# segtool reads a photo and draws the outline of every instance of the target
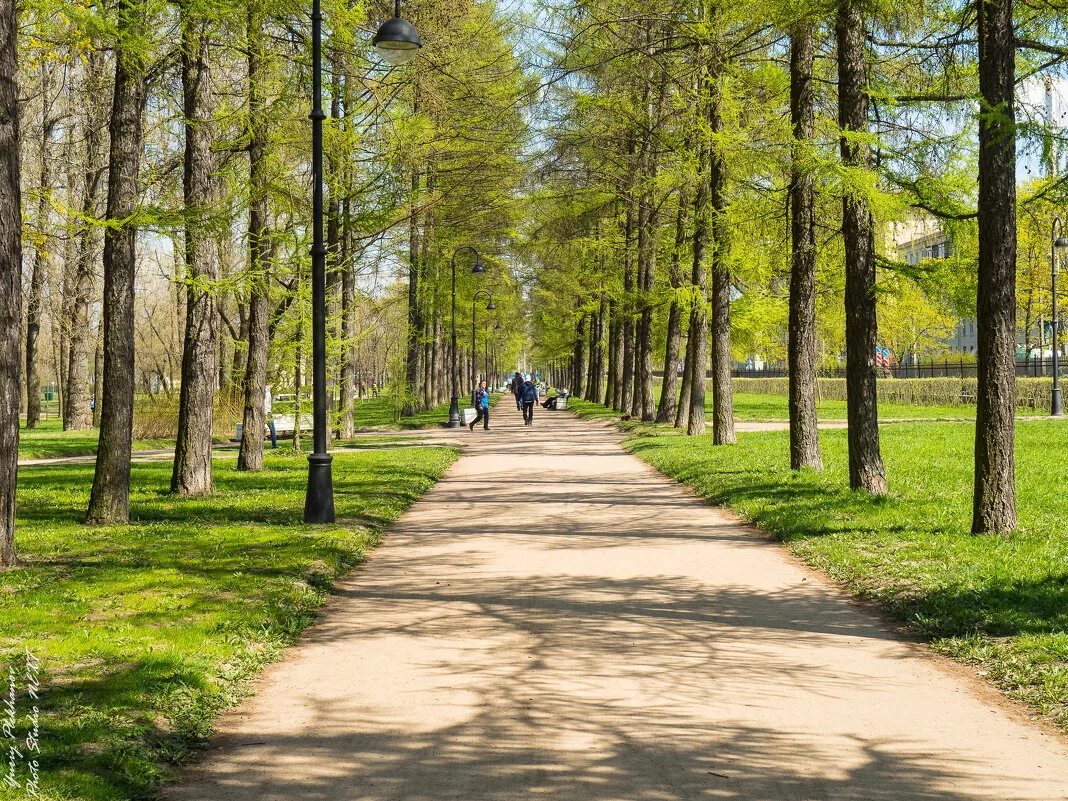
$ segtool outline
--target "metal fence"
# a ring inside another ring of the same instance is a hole
[[[883,377],[903,378],[977,378],[978,366],[974,361],[956,360],[944,358],[917,362],[912,364],[900,364],[890,367],[876,368]],[[788,376],[788,369],[785,361],[758,367],[743,366],[732,370],[732,376],[740,378],[782,378]],[[1051,377],[1053,373],[1053,358],[1035,359],[1016,359],[1016,376],[1021,377]],[[819,375],[823,377],[843,378],[847,375],[844,367],[820,370]],[[1068,365],[1063,357],[1059,362],[1059,372],[1062,377],[1068,376]]]

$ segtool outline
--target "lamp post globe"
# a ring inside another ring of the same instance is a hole
[[[378,30],[373,39],[373,43],[380,57],[392,65],[397,66],[409,63],[415,56],[422,46],[422,42],[414,25],[399,16],[399,8],[397,16],[383,23]]]

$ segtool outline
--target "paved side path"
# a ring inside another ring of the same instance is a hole
[[[536,427],[526,430],[503,402],[490,435],[475,431],[467,454],[390,532],[372,559],[345,583],[322,619],[283,663],[269,670],[256,696],[228,718],[208,758],[167,792],[171,801],[668,801],[676,799],[747,799],[753,801],[1020,801],[1068,799],[1068,753],[1062,743],[1004,711],[968,679],[892,636],[880,622],[795,564],[783,552],[622,452],[614,432],[561,413],[540,413]]]

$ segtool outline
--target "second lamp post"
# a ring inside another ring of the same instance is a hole
[[[1051,283],[1052,317],[1052,354],[1053,384],[1051,392],[1051,415],[1056,416],[1062,416],[1063,410],[1059,377],[1059,324],[1057,291],[1058,257],[1068,251],[1068,240],[1065,236],[1063,222],[1059,216],[1055,216],[1052,227],[1051,244]]]
[[[451,398],[448,425],[449,428],[457,428],[462,425],[459,414],[458,373],[458,355],[456,317],[456,258],[462,251],[470,251],[474,256],[474,263],[471,270],[472,274],[478,275],[485,272],[478,250],[472,246],[461,246],[454,251],[451,260],[451,363],[450,367],[451,377]]]
[[[489,299],[486,307],[487,311],[495,311],[496,307],[492,298],[488,292],[484,290],[475,291],[472,301],[471,342],[471,357],[470,374],[472,405],[474,405],[477,391],[477,383],[476,368],[477,362],[476,339],[477,301],[480,295]]]

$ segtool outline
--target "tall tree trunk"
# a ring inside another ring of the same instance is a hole
[[[622,310],[622,334],[623,342],[620,411],[629,413],[631,411],[634,383],[634,339],[635,329],[634,320],[635,256],[633,247],[635,238],[636,206],[633,196],[633,178],[629,177],[625,191],[627,205],[624,226],[624,264],[623,297],[621,302]],[[632,143],[628,153],[628,158],[633,159],[634,148]]]
[[[880,453],[877,411],[877,392],[874,353],[877,335],[873,230],[872,215],[862,194],[848,190],[844,196],[842,229],[845,251],[846,371],[850,487],[879,496],[887,491],[885,471]],[[870,165],[870,149],[864,138],[868,135],[866,79],[866,23],[858,0],[843,0],[838,9],[836,31],[838,47],[839,121],[842,132],[840,145],[843,164],[852,171],[867,170]]]
[[[134,52],[136,45],[125,43],[140,40],[145,22],[145,9],[141,0],[118,0],[117,19],[121,45],[117,50],[114,89],[109,131],[110,147],[108,174],[107,226],[104,237],[103,362],[104,387],[99,439],[93,484],[86,517],[86,523],[97,524],[126,523],[129,518],[130,471],[135,380],[134,339],[134,288],[136,272],[136,227],[130,220],[139,203],[139,171],[143,137],[142,116],[146,93],[141,54]]]
[[[611,299],[608,303],[608,313],[609,324],[607,350],[607,375],[604,405],[608,408],[617,408],[621,380],[622,334],[618,311],[619,307],[617,301]]]
[[[411,198],[412,210],[409,223],[408,316],[405,402],[404,415],[410,416],[415,414],[420,391],[421,365],[422,351],[421,340],[424,329],[424,319],[421,302],[420,289],[421,267],[420,263],[419,216],[415,209],[418,202],[421,179],[419,168],[413,168],[411,175]]]
[[[354,435],[354,423],[355,383],[357,371],[355,339],[355,275],[353,247],[353,232],[350,217],[350,198],[346,197],[342,205],[343,228],[342,241],[341,278],[341,318],[342,364],[340,379],[339,418],[338,433],[339,439],[348,439]],[[348,89],[348,81],[346,81],[346,96]],[[348,109],[348,103],[346,99],[346,114]]]
[[[93,427],[99,427],[103,402],[103,330],[101,321],[94,332],[93,369],[92,389],[93,393],[92,423]]]
[[[706,294],[707,288],[707,271],[705,259],[710,215],[708,170],[710,156],[709,145],[707,141],[701,143],[699,158],[700,171],[698,187],[694,202],[693,261],[691,278],[695,296],[689,322],[690,376],[689,410],[687,422],[687,435],[703,435],[705,428],[705,402],[706,368],[708,356],[708,334]]]
[[[263,58],[262,14],[257,6],[250,5],[247,20],[248,51],[247,55],[249,128],[249,171],[250,193],[249,226],[249,287],[247,352],[243,380],[244,398],[242,438],[240,443],[237,466],[239,470],[261,470],[264,462],[265,399],[269,345],[269,298],[268,294],[269,248],[266,151],[267,135],[263,88],[265,80]],[[298,407],[294,413],[299,424],[300,415]]]
[[[979,70],[981,101],[979,120],[979,242],[977,306],[978,320],[978,385],[972,532],[977,533],[1011,532],[1017,525],[1014,465],[1015,349],[1015,267],[1016,251],[1015,120],[1014,105],[1015,61],[1012,0],[978,0]]]
[[[184,171],[183,182],[185,223],[186,317],[182,362],[177,437],[170,492],[187,496],[209,495],[212,490],[212,453],[213,411],[217,377],[218,328],[219,324],[216,293],[219,270],[210,232],[211,205],[215,197],[213,181],[211,78],[208,23],[204,18],[194,15],[186,4],[182,10],[182,79],[185,125]]]
[[[680,268],[682,251],[685,245],[687,214],[690,202],[687,190],[683,188],[679,193],[674,246],[672,250],[669,268],[669,278],[673,293],[669,309],[661,394],[655,422],[663,424],[671,423],[676,417],[678,382],[678,373],[677,364],[681,339],[682,307],[677,293],[683,282],[683,276]]]
[[[35,247],[29,290],[27,297],[26,323],[25,372],[27,401],[26,410],[26,428],[31,429],[38,427],[41,414],[42,389],[38,365],[39,355],[38,343],[40,332],[46,276],[49,270],[50,224],[50,195],[52,188],[52,159],[50,154],[52,134],[54,124],[50,118],[51,67],[46,59],[42,59],[40,65],[40,82],[41,104],[38,176],[39,193],[36,213],[39,238]]]
[[[21,241],[22,229],[20,183],[19,96],[17,81],[16,41],[18,33],[15,0],[0,0],[0,342],[4,343],[0,351],[0,566],[12,566],[16,562],[14,521],[15,513],[21,383],[20,347],[22,312],[22,262]]]
[[[796,24],[791,32],[791,98],[792,148],[790,198],[791,224],[791,275],[789,309],[788,354],[790,436],[790,460],[792,469],[810,468],[819,470],[823,468],[816,410],[817,355],[816,326],[816,305],[815,183],[810,163],[815,132],[815,100],[813,86],[813,74],[815,43],[814,26],[806,20]]]
[[[709,217],[711,213],[709,202],[709,163],[711,156],[707,137],[703,137],[697,159],[697,188],[693,200],[693,267],[690,277],[693,288],[693,307],[690,311],[690,322],[687,360],[690,373],[690,392],[686,432],[690,437],[705,434],[705,375],[708,358],[708,316],[706,296],[708,280],[705,252],[708,242]],[[697,81],[698,92],[706,92],[703,82],[711,79],[703,68],[703,76]]]
[[[695,358],[693,352],[693,338],[687,334],[686,341],[686,350],[684,358],[683,375],[679,392],[679,400],[677,404],[674,424],[674,428],[688,428],[690,407],[690,397],[692,389],[693,369]]]
[[[606,350],[605,337],[605,322],[608,312],[607,298],[602,294],[596,318],[596,324],[591,343],[591,360],[592,366],[590,381],[592,385],[591,401],[595,403],[601,403],[604,397],[605,373],[605,354]]]
[[[713,445],[732,444],[736,442],[734,426],[731,381],[732,356],[730,307],[731,301],[731,277],[729,264],[730,236],[727,217],[727,167],[719,137],[723,130],[722,107],[722,91],[718,74],[709,82],[710,94],[708,112],[709,129],[713,137],[709,153],[709,187],[710,227],[713,245],[711,251],[712,283],[710,324],[712,340],[711,364],[713,399]]]
[[[85,159],[81,207],[81,220],[76,231],[75,264],[70,304],[70,337],[63,428],[67,430],[86,430],[93,425],[100,411],[97,397],[90,409],[90,349],[95,353],[97,336],[90,324],[90,306],[96,284],[96,259],[99,249],[100,230],[92,222],[97,216],[100,203],[100,192],[105,166],[103,127],[107,109],[98,100],[103,88],[103,53],[94,48],[86,55],[85,110]]]
[[[574,345],[573,362],[573,383],[572,394],[578,398],[584,397],[586,364],[586,328],[588,320],[588,316],[584,314],[580,319],[577,327]]]

